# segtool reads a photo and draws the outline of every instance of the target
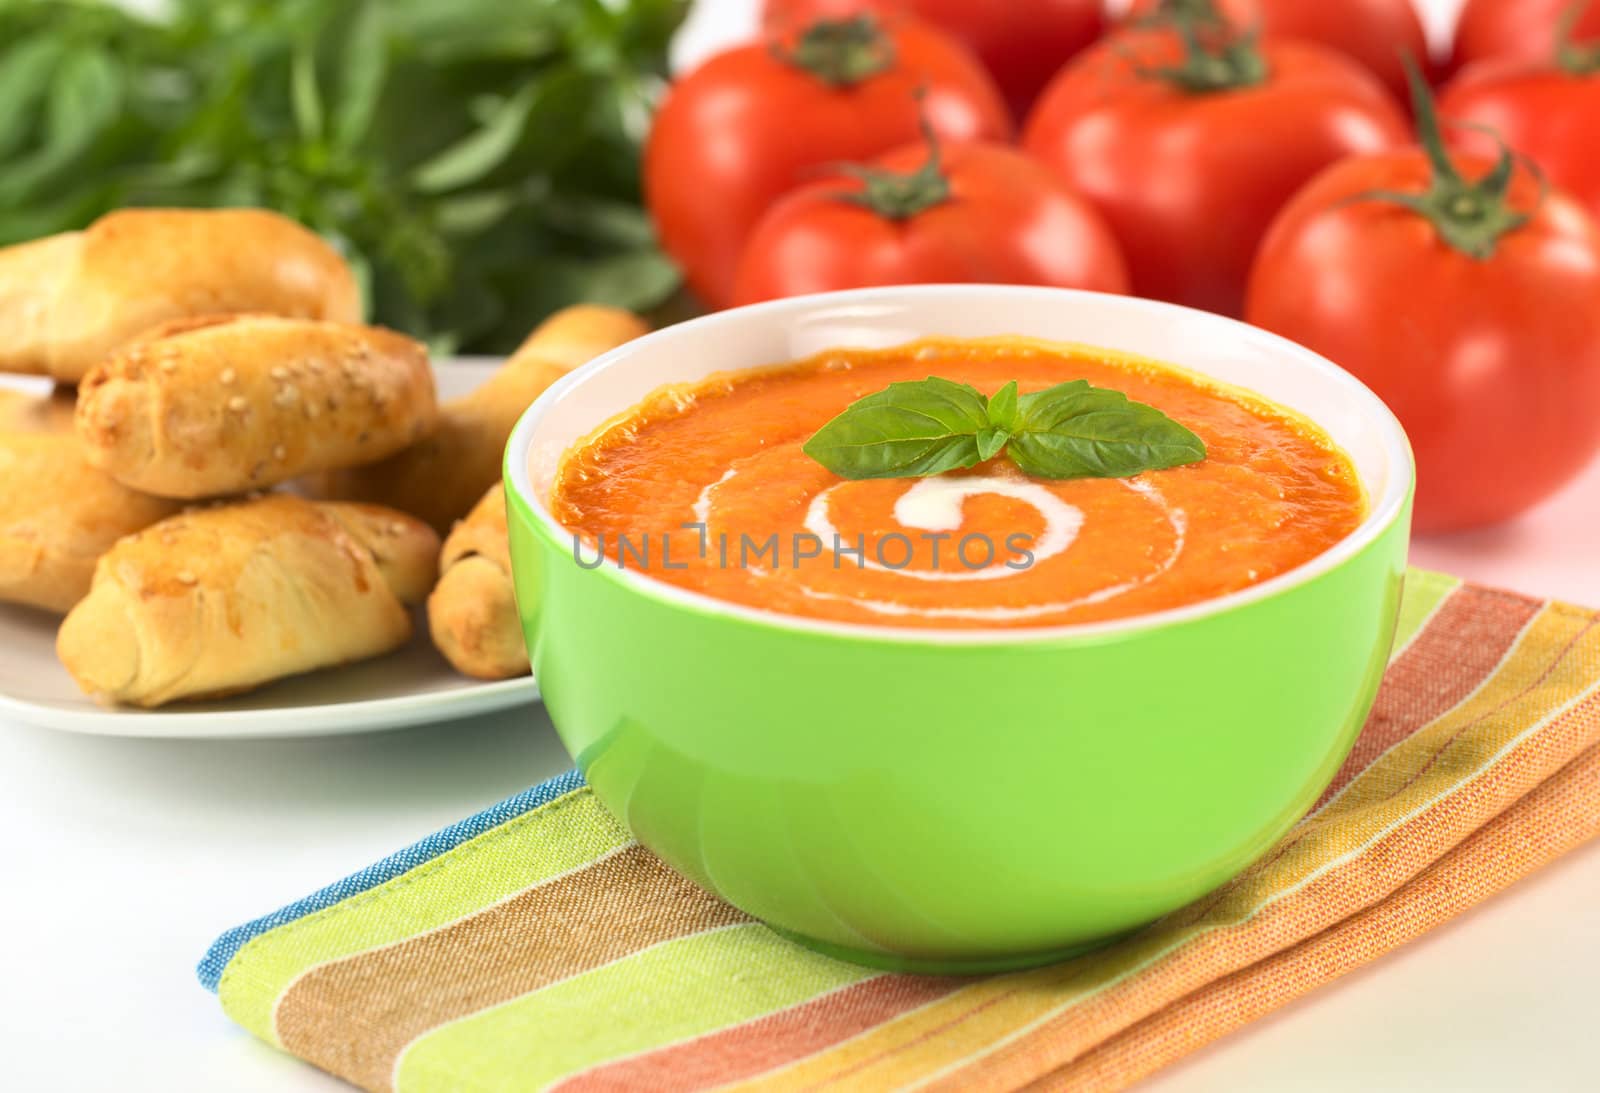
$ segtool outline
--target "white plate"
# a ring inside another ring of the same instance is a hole
[[[539,693],[532,678],[483,683],[458,675],[431,646],[419,612],[417,633],[406,647],[384,657],[288,679],[236,698],[202,703],[180,703],[159,710],[105,709],[84,696],[53,654],[57,620],[53,615],[0,603],[0,718],[59,730],[115,736],[242,739],[347,734],[454,720],[536,701]],[[455,397],[481,384],[499,362],[478,359],[447,362],[437,369],[440,397]]]

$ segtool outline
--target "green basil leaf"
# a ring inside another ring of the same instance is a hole
[[[557,52],[561,48],[564,0],[518,3],[496,0],[386,0],[387,13],[393,25],[430,64],[441,65],[458,61],[472,63],[504,60],[520,62],[536,61]]]
[[[8,157],[22,146],[30,131],[36,104],[44,95],[49,86],[49,80],[60,59],[63,48],[61,38],[45,33],[39,33],[11,47],[0,60],[0,102],[5,105],[0,111],[0,157]]]
[[[1007,448],[1009,457],[1023,472],[1038,478],[1123,477],[1198,461],[1206,457],[1205,445],[1197,435],[1152,406],[1131,401],[1120,391],[1093,387],[1080,379],[1019,398],[1017,429]]]
[[[638,206],[621,201],[569,194],[556,196],[546,202],[547,216],[565,233],[625,249],[640,249],[652,247],[655,240],[655,230],[647,213]]]
[[[339,100],[334,119],[332,137],[338,147],[349,149],[357,145],[367,133],[381,97],[388,61],[388,47],[384,9],[374,0],[366,0],[354,16],[344,47]]]
[[[35,153],[10,162],[0,183],[0,204],[47,198],[50,184],[92,150],[97,137],[115,122],[122,105],[125,74],[115,55],[96,47],[70,53],[55,74],[46,103],[43,144]]]
[[[1014,380],[1004,385],[997,393],[988,400],[987,415],[989,421],[995,428],[1009,433],[1016,429],[1018,421],[1018,383]]]
[[[1206,448],[1198,436],[1151,406],[1130,401],[1123,393],[1076,380],[1020,397],[1016,381],[1008,382],[989,400],[972,387],[936,377],[897,384],[854,402],[802,446],[807,455],[842,477],[856,479],[929,476],[976,465],[1004,451],[1023,472],[1038,478],[1123,477],[1204,459]]]
[[[458,196],[445,197],[434,204],[434,219],[439,231],[447,236],[474,237],[493,229],[516,210],[524,199],[520,193],[511,189],[493,190],[470,190]]]
[[[487,175],[512,154],[521,138],[538,93],[538,84],[530,82],[502,102],[483,126],[422,164],[413,173],[412,180],[418,190],[427,194],[438,194],[472,184]]]
[[[681,276],[675,265],[657,250],[641,250],[555,264],[558,269],[564,266],[563,275],[569,295],[559,306],[591,300],[603,299],[630,310],[646,310],[672,294],[681,282]]]
[[[986,398],[973,387],[934,377],[919,381],[897,383],[853,403],[814,434],[803,447],[806,454],[841,477],[856,479],[928,476],[975,465],[982,460],[977,436],[989,427]]]
[[[313,141],[320,139],[324,126],[323,108],[316,70],[314,43],[304,42],[294,51],[291,62],[290,81],[291,104],[297,130],[304,140]]]
[[[979,432],[976,438],[980,461],[986,461],[994,457],[1006,444],[1012,435],[1009,430],[999,427],[991,426]]]

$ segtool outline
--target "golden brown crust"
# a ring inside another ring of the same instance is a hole
[[[177,511],[178,504],[131,491],[84,461],[74,434],[47,427],[27,432],[0,432],[0,600],[21,603],[64,614],[88,592],[96,561],[122,536],[135,532]],[[24,409],[48,418],[51,399],[23,400]],[[18,406],[0,406],[0,416],[8,416]]]
[[[441,577],[428,602],[429,631],[437,648],[459,672],[481,679],[505,679],[525,674],[531,669],[513,592],[504,493],[500,485],[492,486],[467,518],[458,524],[446,540],[440,558]]]
[[[360,320],[359,292],[350,270],[338,253],[318,236],[279,214],[257,209],[127,209],[106,214],[83,232],[62,234],[0,251],[0,370],[42,372],[76,383],[110,352],[157,323],[189,315],[250,311],[343,322]]]
[[[319,495],[373,501],[416,514],[442,533],[450,528],[500,478],[502,454],[518,417],[541,393],[573,367],[647,332],[647,326],[632,313],[613,308],[579,306],[557,313],[536,329],[498,371],[476,391],[442,406],[438,426],[430,436],[388,460],[326,477],[313,484]]]
[[[587,363],[602,354],[648,332],[649,325],[632,313],[621,309],[596,305],[573,305],[552,314],[531,332],[507,361],[511,366],[526,358],[548,361],[569,371]]]
[[[450,527],[491,484],[498,480],[504,448],[517,415],[546,388],[566,373],[563,369],[543,361],[527,361],[519,370],[519,378],[527,383],[527,390],[503,401],[466,397],[441,406],[438,424],[429,436],[390,459],[327,476],[313,487],[319,495],[369,500],[414,513],[440,532]]]
[[[409,612],[390,577],[405,585],[426,584],[412,568],[436,549],[438,539],[421,523],[397,513],[332,508],[287,495],[198,509],[166,520],[118,542],[98,563],[90,593],[69,613],[58,634],[57,654],[83,689],[98,699],[151,707],[175,700],[241,692],[279,678],[381,654],[401,645],[412,631]]]
[[[325,502],[317,504],[321,511],[339,522],[347,532],[369,549],[386,582],[401,601],[408,605],[421,605],[435,584],[438,573],[439,540],[437,536],[419,520],[381,506],[359,503]]]
[[[81,254],[83,232],[68,232],[0,249],[0,371],[49,375],[51,368],[53,302],[58,300]]]
[[[76,425],[88,459],[130,487],[163,496],[196,499],[266,487],[310,471],[349,466],[382,458],[410,445],[433,428],[437,413],[432,374],[423,345],[383,328],[253,315],[183,319],[146,333],[93,369],[80,387]]]

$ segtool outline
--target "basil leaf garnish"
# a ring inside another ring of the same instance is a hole
[[[1019,424],[1007,450],[1010,458],[1023,472],[1036,477],[1058,479],[1085,477],[1117,478],[1203,460],[1207,452],[1201,438],[1154,407],[1129,400],[1121,391],[1094,387],[1080,379],[1021,397],[1018,403]]]
[[[1129,400],[1123,393],[1076,380],[1022,396],[1015,381],[1008,382],[990,399],[968,385],[931,376],[923,381],[899,382],[853,403],[810,438],[802,450],[834,473],[849,479],[923,477],[974,466],[1004,451],[1019,469],[1034,477],[1056,479],[1088,477],[1117,478],[1205,459],[1205,443],[1194,433],[1152,406]]]
[[[1017,381],[1013,380],[1004,385],[987,403],[987,418],[992,426],[1011,432],[1018,428],[1018,412],[1019,402]]]
[[[994,457],[1006,444],[1012,435],[1009,430],[991,426],[981,431],[977,436],[977,444],[980,461],[984,461]]]
[[[806,454],[841,477],[855,479],[933,476],[951,470],[973,466],[983,460],[977,435],[989,427],[986,398],[973,387],[934,377],[921,381],[895,383],[883,390],[856,401],[811,437],[803,447]]]

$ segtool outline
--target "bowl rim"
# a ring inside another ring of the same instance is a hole
[[[1161,301],[1073,289],[989,284],[942,284],[876,287],[797,296],[714,312],[655,330],[607,352],[566,374],[543,393],[520,416],[504,451],[503,481],[513,500],[526,508],[538,527],[558,543],[568,533],[533,489],[527,455],[535,432],[546,416],[567,394],[642,349],[675,339],[686,328],[769,320],[815,308],[893,302],[912,296],[982,298],[1009,294],[1063,294],[1147,309],[1156,315],[1181,314],[1239,330],[1347,387],[1366,407],[1380,431],[1384,452],[1393,470],[1381,496],[1369,497],[1370,508],[1361,524],[1320,554],[1283,573],[1238,591],[1183,606],[1110,620],[1047,626],[1005,627],[911,627],[810,618],[724,600],[665,582],[644,572],[607,565],[593,571],[633,592],[675,608],[766,628],[889,644],[933,646],[1022,645],[1078,640],[1101,640],[1212,618],[1283,594],[1333,570],[1361,554],[1397,522],[1406,510],[1415,485],[1415,463],[1408,437],[1392,411],[1367,385],[1320,354],[1281,336],[1233,318]]]

